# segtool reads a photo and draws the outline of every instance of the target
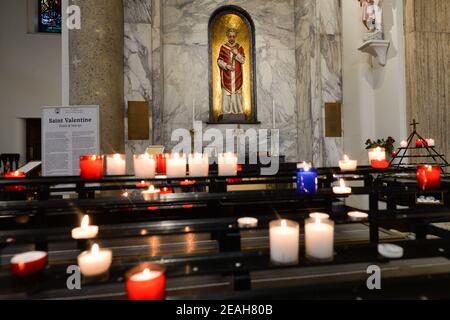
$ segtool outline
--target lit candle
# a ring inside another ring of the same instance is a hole
[[[430,147],[434,147],[435,145],[435,140],[431,138],[427,139],[426,140],[426,144]]]
[[[171,194],[173,193],[173,189],[170,187],[164,187],[160,190],[160,194],[162,195]]]
[[[353,221],[357,221],[364,220],[368,218],[368,214],[363,212],[355,211],[351,211],[353,212],[348,212],[348,217]]]
[[[239,218],[238,221],[239,228],[245,229],[246,228],[256,228],[258,225],[258,219],[251,217],[242,217],[244,218]]]
[[[165,175],[166,173],[166,164],[167,158],[170,156],[167,154],[158,154],[157,157],[157,172],[160,174]]]
[[[186,157],[185,155],[181,155],[177,153],[173,153],[169,158],[167,158],[166,170],[166,174],[168,178],[186,177],[186,170],[187,164]]]
[[[106,161],[106,174],[109,176],[121,176],[126,174],[126,162],[125,155],[119,154],[116,154],[112,155],[108,155]]]
[[[126,286],[129,300],[165,300],[165,285],[166,287],[165,269],[162,265],[148,263],[134,268],[127,272],[126,277]]]
[[[441,170],[439,166],[424,165],[426,166],[419,166],[417,169],[417,176],[418,188],[422,190],[434,190],[440,188],[441,176]]]
[[[209,159],[208,154],[203,154],[195,153],[197,154],[193,154],[189,155],[188,163],[189,165],[189,175],[192,177],[204,177],[208,176],[209,172]]]
[[[85,215],[82,220],[81,225],[81,226],[72,230],[72,238],[78,240],[83,240],[92,239],[96,237],[98,233],[99,227],[94,225],[89,225],[89,216]]]
[[[19,254],[14,256],[10,261],[11,271],[17,276],[23,277],[32,275],[37,273],[44,269],[47,264],[48,260],[48,255],[46,252],[38,251],[28,252]]]
[[[334,222],[329,219],[321,219],[317,216],[314,218],[305,220],[305,245],[306,255],[308,259],[323,261],[329,261],[333,259],[334,253]]]
[[[297,191],[300,193],[308,193],[313,194],[317,192],[318,186],[318,176],[317,171],[318,170],[310,168],[307,164],[302,168],[298,168],[297,171]]]
[[[339,186],[337,186],[333,187],[333,192],[336,194],[349,194],[353,191],[352,190],[351,188],[346,186],[345,181],[342,179],[340,179],[339,184]]]
[[[148,190],[142,191],[142,193],[144,200],[149,201],[156,201],[160,199],[160,189],[154,189],[156,188],[152,185],[151,185]]]
[[[325,213],[321,213],[315,212],[317,213],[311,213],[309,216],[309,217],[314,219],[318,218],[322,220],[329,219],[330,217],[330,215]]]
[[[305,162],[299,163],[297,165],[297,169],[311,168],[312,167],[312,163],[308,162],[303,161]]]
[[[400,144],[401,148],[407,148],[408,144],[409,143],[405,140],[402,140]]]
[[[422,148],[426,146],[427,146],[427,141],[423,139],[416,139],[416,148]]]
[[[297,264],[299,260],[299,234],[300,228],[298,223],[288,220],[277,220],[270,223],[270,249],[271,261],[275,264]]]
[[[104,157],[100,155],[89,155],[85,156],[80,156],[80,175],[82,179],[87,180],[100,180],[103,176],[103,163]]]
[[[339,166],[342,172],[343,171],[355,171],[357,168],[357,161],[355,160],[350,160],[348,156],[346,155],[344,155],[344,160],[340,160],[339,162]]]
[[[19,171],[14,171],[12,172],[8,172],[3,175],[4,178],[7,179],[22,179],[26,178],[26,173]],[[15,185],[11,186],[6,186],[5,189],[7,191],[21,191],[25,190],[25,186],[21,185]]]
[[[378,160],[375,159],[371,161],[371,167],[375,169],[385,169],[389,168],[389,161],[387,159],[379,160]]]
[[[88,277],[100,275],[106,273],[109,269],[111,265],[112,261],[112,251],[107,249],[100,249],[98,245],[94,244],[91,249],[91,251],[85,251],[79,255],[77,259],[80,270],[83,275]]]
[[[155,177],[156,173],[156,162],[154,158],[155,157],[153,157],[147,153],[140,155],[134,155],[134,170],[135,176],[136,178],[145,179],[151,179]]]
[[[368,153],[369,161],[370,162],[373,160],[382,160],[386,159],[386,153],[385,148],[375,147],[377,148],[370,149]]]
[[[218,172],[219,176],[237,176],[238,159],[237,155],[232,153],[226,153],[224,154],[219,154],[218,159]]]

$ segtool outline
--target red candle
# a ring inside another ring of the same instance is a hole
[[[12,258],[10,263],[12,272],[16,275],[22,277],[31,275],[39,272],[44,269],[47,264],[47,258],[48,256],[46,252],[36,251],[31,251],[33,252],[28,252],[16,255]]]
[[[439,166],[433,166],[427,165],[425,166],[419,166],[417,170],[417,180],[419,189],[424,190],[429,190],[438,189],[440,188],[441,172],[441,171]]]
[[[160,189],[160,194],[171,194],[173,193],[173,189],[169,187],[164,187]]]
[[[89,155],[85,156],[80,156],[80,175],[82,179],[89,180],[100,180],[103,176],[103,163],[104,157],[97,155]]]
[[[151,184],[150,182],[142,181],[141,182],[136,184],[136,187],[141,188],[149,188]]]
[[[193,180],[183,180],[185,181],[181,181],[180,184],[182,186],[191,186],[195,184],[196,182]]]
[[[157,160],[157,172],[161,174],[166,174],[166,159],[170,156],[167,154],[158,154],[156,158]]]
[[[21,179],[26,178],[26,174],[23,172],[19,171],[16,171],[12,172],[8,172],[4,174],[4,178],[9,179]],[[11,186],[5,187],[5,190],[8,191],[21,191],[25,190],[25,186],[21,185],[16,185],[18,186]]]
[[[425,140],[421,139],[417,139],[416,142],[416,147],[418,148],[422,148],[426,146],[427,146],[427,142]]]
[[[383,160],[372,160],[371,163],[372,168],[377,169],[385,169],[389,168],[389,161],[385,159]]]
[[[129,270],[126,275],[126,286],[129,300],[165,300],[165,284],[166,280],[165,275],[165,268],[161,265],[149,263],[146,263]]]

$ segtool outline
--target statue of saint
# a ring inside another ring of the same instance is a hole
[[[222,115],[243,115],[244,113],[242,94],[243,78],[243,66],[246,62],[246,58],[244,50],[237,41],[238,30],[231,28],[226,31],[228,41],[221,46],[219,57],[217,62],[220,69],[221,84],[222,90]]]
[[[374,40],[383,40],[384,36],[383,34],[382,11],[382,0],[358,0],[362,8],[362,20],[364,25],[368,31],[364,37],[363,41]]]

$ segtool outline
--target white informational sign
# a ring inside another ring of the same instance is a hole
[[[99,106],[75,106],[71,107],[44,107],[42,119],[42,170],[43,176],[79,176],[79,160],[81,155],[94,155],[99,154],[100,145],[99,140]]]

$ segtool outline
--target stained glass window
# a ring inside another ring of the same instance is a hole
[[[61,33],[61,22],[62,18],[61,13],[61,0],[38,0],[39,14],[39,32],[52,33]]]

